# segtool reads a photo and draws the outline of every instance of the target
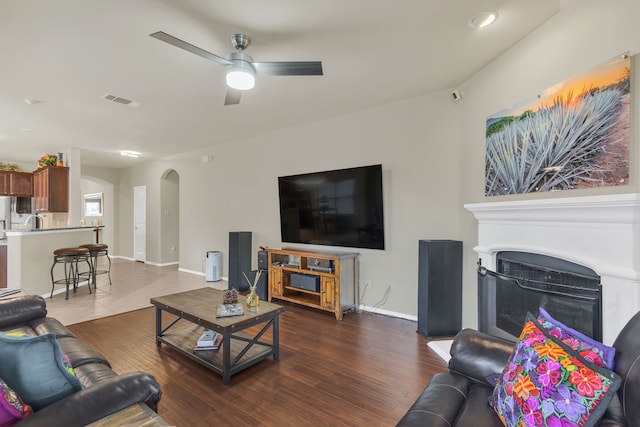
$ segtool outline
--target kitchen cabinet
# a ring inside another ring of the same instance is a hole
[[[33,172],[33,191],[34,203],[36,212],[46,212],[59,213],[68,212],[69,208],[69,168],[58,166],[46,166]]]
[[[0,195],[2,196],[6,196],[10,195],[9,176],[9,172],[0,172]]]
[[[16,172],[0,171],[0,195],[7,196],[14,196],[33,197],[33,174],[26,172]]]

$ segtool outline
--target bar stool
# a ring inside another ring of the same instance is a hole
[[[81,273],[79,273],[78,264],[80,262],[87,262],[87,263],[91,272],[91,266],[89,258],[90,253],[87,248],[76,247],[74,248],[62,248],[54,250],[54,260],[50,271],[52,283],[52,289],[50,297],[52,297],[56,284],[65,284],[66,288],[66,295],[65,299],[68,300],[69,296],[69,286],[72,285],[75,292],[79,282]],[[57,264],[64,264],[65,275],[63,279],[54,280],[54,269]],[[89,291],[92,293],[90,283],[89,285]]]
[[[91,280],[95,290],[97,285],[96,276],[100,274],[108,274],[109,281],[110,287],[112,283],[110,274],[111,264],[111,260],[108,254],[108,245],[99,243],[91,244],[84,244],[79,246],[82,248],[86,248],[89,252],[90,273],[81,273],[81,276],[89,274],[91,275]],[[108,261],[108,268],[105,270],[98,270],[98,256],[105,256]]]

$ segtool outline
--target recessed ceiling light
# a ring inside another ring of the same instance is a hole
[[[121,156],[125,156],[134,158],[138,158],[140,154],[140,153],[132,151],[120,151]]]
[[[474,29],[477,29],[485,27],[491,24],[496,21],[498,16],[497,12],[482,12],[473,16],[468,22],[469,26]]]

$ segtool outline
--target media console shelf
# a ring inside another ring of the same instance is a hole
[[[347,252],[315,252],[289,248],[281,249],[268,249],[269,301],[273,298],[295,303],[334,313],[337,320],[342,320],[343,314],[356,308],[356,286],[359,274],[359,254]]]

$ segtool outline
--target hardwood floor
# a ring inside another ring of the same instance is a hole
[[[346,314],[343,321],[337,321],[331,314],[284,303],[286,311],[280,316],[280,356],[278,360],[268,359],[232,377],[231,384],[224,386],[220,376],[166,347],[155,345],[154,332],[155,312],[152,307],[68,326],[76,335],[107,357],[116,372],[145,371],[153,374],[162,386],[163,394],[158,411],[166,421],[177,426],[394,426],[403,415],[426,385],[433,374],[446,370],[446,363],[427,346],[427,340],[415,332],[415,322],[369,313]]]

